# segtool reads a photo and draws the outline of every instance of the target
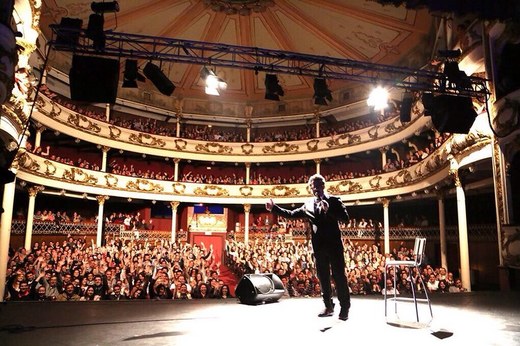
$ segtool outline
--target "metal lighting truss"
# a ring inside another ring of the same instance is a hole
[[[330,79],[350,80],[359,82],[374,83],[401,88],[410,91],[420,91],[474,97],[484,96],[489,93],[486,87],[486,80],[478,77],[466,76],[463,88],[449,80],[444,73],[423,69],[415,69],[346,59],[251,47],[141,35],[107,31],[104,32],[104,47],[100,47],[87,37],[86,30],[69,28],[58,25],[50,25],[53,31],[52,48],[58,51],[68,51],[74,53],[110,57],[141,59],[148,61],[155,60],[253,70],[257,72],[263,71],[271,73],[289,74]],[[56,37],[78,37],[74,44],[62,44]]]

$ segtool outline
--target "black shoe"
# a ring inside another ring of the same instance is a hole
[[[339,315],[339,319],[344,321],[348,320],[349,314],[349,310],[346,308],[341,308]]]
[[[330,306],[325,308],[322,312],[318,314],[318,317],[328,317],[333,316],[334,312],[334,304],[333,304]]]

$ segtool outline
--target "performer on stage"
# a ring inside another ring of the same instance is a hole
[[[338,221],[348,222],[349,216],[345,206],[339,198],[325,193],[325,178],[318,173],[309,178],[309,185],[314,197],[300,207],[293,210],[284,209],[275,204],[272,199],[266,202],[266,209],[276,214],[289,218],[307,218],[311,225],[311,237],[317,272],[321,287],[325,308],[318,316],[323,317],[332,316],[334,312],[334,304],[332,300],[332,293],[330,273],[331,269],[336,288],[338,298],[341,308],[339,316],[339,320],[348,320],[350,304],[350,296],[345,271],[345,262],[342,241]]]

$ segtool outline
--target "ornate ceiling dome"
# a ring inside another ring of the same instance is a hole
[[[408,10],[404,7],[382,6],[376,2],[361,0],[202,0],[127,0],[119,2],[120,12],[105,14],[104,29],[128,33],[270,49],[384,64],[389,64],[417,68],[424,65],[431,55],[433,25],[431,17],[427,11]],[[218,113],[243,116],[242,106],[254,105],[254,114],[271,113],[277,102],[265,100],[264,74],[255,71],[216,67],[216,74],[227,82],[227,90],[218,97],[205,95],[200,75],[202,66],[192,64],[163,62],[160,67],[177,88],[169,100],[159,97],[154,98],[161,105],[175,107],[175,102],[183,99],[184,111],[199,113],[211,111],[213,103],[219,103]],[[311,112],[314,108],[312,78],[295,75],[277,75],[285,94],[282,100],[288,113]],[[59,23],[62,17],[81,18],[85,27],[91,13],[90,2],[75,0],[45,0],[42,12],[41,28],[46,35],[50,35],[49,24]],[[334,101],[327,107],[334,107],[367,97],[358,86],[349,81],[328,81],[328,86],[333,92]],[[140,84],[140,88],[119,90],[126,98],[150,100],[149,94],[158,92],[150,82]],[[50,64],[64,67],[64,63],[54,56]],[[140,68],[144,67],[147,61],[139,61]]]

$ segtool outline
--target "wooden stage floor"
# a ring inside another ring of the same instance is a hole
[[[40,303],[36,302],[21,303],[9,302],[0,305],[0,345],[190,345],[242,345],[246,346],[263,345],[370,345],[520,345],[520,292],[472,292],[460,294],[434,295],[432,301],[434,319],[428,324],[427,305],[420,304],[421,324],[407,323],[414,320],[415,311],[412,304],[399,302],[398,309],[400,322],[396,323],[395,316],[390,316],[390,323],[385,319],[383,296],[363,297],[353,296],[349,321],[341,321],[337,319],[338,307],[334,317],[318,318],[317,314],[322,308],[321,298],[283,298],[275,303],[253,306],[240,304],[236,299],[195,301],[61,302]],[[389,305],[389,311],[393,311],[393,305]]]

